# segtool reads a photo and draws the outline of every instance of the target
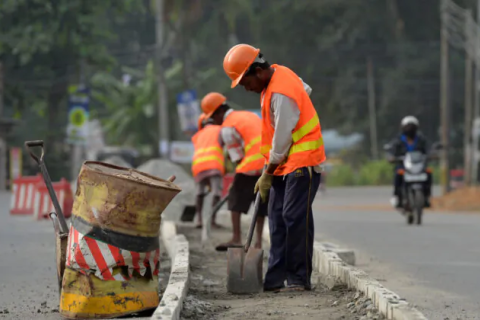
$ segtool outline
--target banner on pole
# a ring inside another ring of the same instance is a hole
[[[68,113],[67,138],[67,142],[71,144],[86,145],[88,141],[89,105],[89,89],[81,86],[69,86]]]
[[[198,131],[197,122],[200,115],[200,107],[196,92],[194,89],[182,92],[177,95],[177,109],[180,122],[181,130],[186,133],[190,132],[194,132]]]

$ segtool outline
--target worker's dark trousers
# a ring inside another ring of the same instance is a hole
[[[269,199],[268,214],[271,244],[268,268],[265,278],[264,288],[271,289],[283,287],[286,279],[288,285],[298,285],[303,286],[307,289],[311,289],[311,281],[314,233],[314,227],[312,211],[312,204],[318,189],[320,181],[320,174],[313,171],[309,172],[308,168],[301,168],[285,176],[275,176],[273,180]]]

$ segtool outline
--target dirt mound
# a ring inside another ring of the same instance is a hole
[[[438,197],[432,198],[432,205],[434,209],[446,210],[451,211],[480,211],[480,187],[464,187],[453,191],[445,195]]]

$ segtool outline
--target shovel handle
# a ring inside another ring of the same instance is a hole
[[[32,141],[26,141],[24,144],[27,150],[30,155],[37,163],[39,165],[43,162],[44,154],[44,144],[43,140],[34,140]],[[41,149],[41,153],[39,157],[32,149],[36,147],[40,147]]]
[[[260,192],[257,192],[254,207],[254,211],[249,231],[247,238],[247,241],[244,247],[246,253],[248,250],[251,244],[255,227],[256,225],[257,218],[261,200]]]
[[[55,192],[53,188],[52,182],[45,164],[44,159],[44,144],[43,140],[35,140],[33,141],[27,141],[24,143],[27,150],[32,158],[36,161],[39,166],[41,172],[52,202],[54,206],[59,225],[60,233],[63,234],[68,234],[68,227],[65,220],[62,209],[59,203]],[[41,148],[41,153],[39,157],[32,149],[36,147]]]

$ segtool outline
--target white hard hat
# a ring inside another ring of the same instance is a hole
[[[402,119],[401,124],[402,127],[407,125],[409,124],[413,124],[417,126],[419,126],[419,122],[417,118],[413,116],[407,116]]]

